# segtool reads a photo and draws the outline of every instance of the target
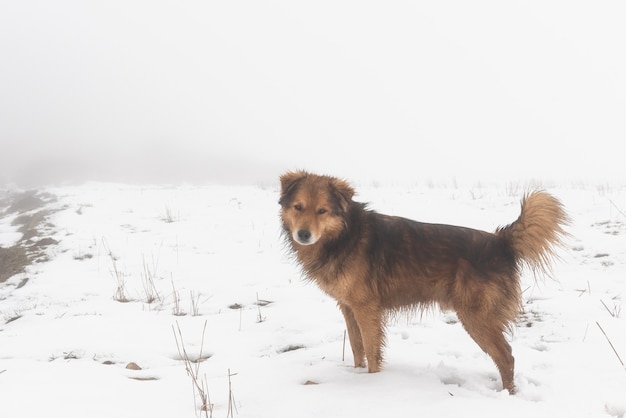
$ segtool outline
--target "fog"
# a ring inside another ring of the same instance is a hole
[[[25,0],[0,2],[0,185],[9,181],[26,185],[85,180],[168,182],[272,183],[283,170],[301,168],[364,181],[443,179],[565,178],[622,180],[625,174],[621,144],[626,138],[626,11],[623,1],[541,1],[523,2],[477,1],[414,2],[406,1],[185,1],[142,0],[80,1]]]

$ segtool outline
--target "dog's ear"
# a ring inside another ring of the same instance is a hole
[[[279,203],[284,206],[288,198],[302,180],[307,177],[308,173],[301,171],[293,171],[284,173],[280,178],[281,188],[281,193]]]
[[[352,186],[345,181],[337,178],[332,178],[330,184],[335,196],[336,197],[343,212],[347,212],[352,202],[352,197],[354,196],[355,192]]]

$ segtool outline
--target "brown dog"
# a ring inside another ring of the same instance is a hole
[[[364,204],[353,201],[354,189],[341,179],[298,171],[281,175],[281,216],[285,237],[306,275],[337,301],[345,319],[356,367],[368,367],[369,372],[378,372],[381,367],[386,314],[394,311],[428,307],[437,304],[443,309],[454,309],[467,332],[494,361],[499,370],[504,388],[514,394],[514,359],[511,348],[504,335],[513,325],[521,310],[520,271],[524,262],[535,273],[548,273],[555,246],[560,245],[566,234],[563,228],[569,220],[559,200],[544,192],[532,192],[522,200],[520,216],[515,222],[492,233],[456,226],[422,223],[403,218],[383,215],[366,209]]]

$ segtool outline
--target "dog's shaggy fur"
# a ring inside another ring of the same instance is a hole
[[[454,309],[467,332],[494,361],[500,373],[504,389],[514,394],[514,359],[511,348],[504,335],[513,325],[521,310],[520,271],[525,263],[536,273],[548,274],[555,247],[562,244],[568,218],[559,200],[544,192],[538,191],[526,195],[521,204],[521,214],[515,222],[492,233],[456,226],[422,223],[403,218],[383,215],[367,209],[364,204],[353,201],[354,189],[342,179],[299,171],[285,173],[281,178],[281,216],[285,238],[307,277],[317,283],[322,290],[336,299],[345,319],[356,367],[368,367],[369,372],[379,372],[381,365],[385,334],[385,318],[389,312],[424,308],[437,304],[443,309]]]

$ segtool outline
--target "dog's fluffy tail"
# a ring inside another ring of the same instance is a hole
[[[556,256],[557,248],[564,245],[564,239],[569,235],[564,228],[570,223],[570,219],[559,200],[546,192],[536,191],[525,195],[521,203],[521,213],[518,219],[509,225],[498,229],[496,234],[505,238],[512,246],[518,263],[522,262],[529,267],[535,276],[546,275],[550,276],[552,261]]]

